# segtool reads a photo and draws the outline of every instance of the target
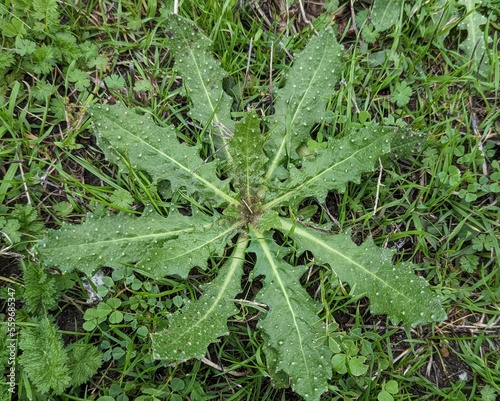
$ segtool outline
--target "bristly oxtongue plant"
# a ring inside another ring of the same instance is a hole
[[[189,116],[204,127],[207,137],[194,146],[180,141],[174,126],[159,127],[150,118],[118,104],[91,107],[90,111],[99,145],[108,159],[125,171],[129,168],[146,172],[155,183],[168,180],[172,193],[179,192],[192,201],[192,212],[182,214],[174,209],[165,217],[148,207],[140,217],[124,213],[86,219],[82,225],[64,224],[61,229],[49,233],[38,247],[44,263],[66,272],[77,269],[89,275],[102,266],[134,266],[136,271],[150,277],[180,276],[185,279],[193,268],[207,269],[209,257],[226,257],[214,280],[203,287],[203,295],[168,317],[167,329],[151,334],[154,358],[174,362],[203,357],[209,344],[228,333],[227,320],[238,312],[233,299],[240,293],[244,260],[253,260],[251,279],[261,278],[262,287],[254,300],[268,307],[259,324],[269,374],[276,383],[290,383],[294,391],[308,400],[318,400],[327,389],[328,380],[332,377],[331,352],[327,343],[327,328],[317,314],[321,306],[311,298],[299,282],[307,267],[292,265],[288,256],[293,250],[275,242],[277,230],[292,241],[297,255],[309,250],[316,263],[330,269],[357,293],[369,297],[372,314],[387,314],[392,321],[412,325],[442,320],[446,316],[437,297],[424,279],[416,276],[410,263],[392,264],[393,251],[376,247],[370,239],[358,247],[347,234],[333,234],[301,224],[294,219],[293,211],[308,197],[323,203],[329,191],[343,191],[349,181],[359,182],[362,173],[373,171],[376,160],[389,152],[402,134],[397,129],[372,125],[357,129],[339,138],[328,138],[326,148],[310,150],[307,145],[312,127],[324,117],[327,99],[339,79],[342,50],[331,27],[316,35],[296,58],[286,77],[286,85],[275,93],[274,114],[262,121],[254,111],[235,123],[231,118],[231,98],[221,89],[224,72],[209,50],[210,43],[190,21],[173,14],[168,21],[169,48],[175,59],[175,71],[182,77],[186,95],[191,103]],[[201,157],[202,147],[218,151],[211,162]]]

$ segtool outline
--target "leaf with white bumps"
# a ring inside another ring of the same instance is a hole
[[[304,266],[294,267],[282,260],[279,254],[279,248],[272,239],[263,237],[261,233],[254,231],[254,236],[250,250],[257,254],[257,259],[253,272],[253,277],[264,276],[263,287],[256,296],[256,301],[268,305],[269,309],[265,318],[260,320],[258,327],[265,331],[266,347],[266,356],[271,359],[270,364],[274,369],[274,375],[283,381],[281,371],[290,377],[293,390],[308,400],[317,400],[327,389],[327,381],[333,376],[329,365],[332,354],[326,343],[326,327],[316,314],[319,310],[318,306],[300,284],[300,277],[307,270]]]
[[[174,211],[166,218],[151,210],[147,210],[140,218],[130,214],[110,215],[100,218],[89,215],[84,223],[79,225],[65,224],[58,230],[50,231],[46,237],[39,245],[39,251],[45,264],[55,267],[66,273],[76,269],[90,275],[96,270],[104,266],[116,267],[141,261],[152,249],[160,249],[170,240],[176,241],[179,235],[197,230],[204,226],[210,227],[213,223],[210,218],[198,212],[188,217]],[[150,269],[151,263],[145,272],[155,276],[159,275]],[[158,269],[162,272],[165,267],[158,264]],[[191,246],[185,243],[185,247]]]
[[[191,231],[182,232],[173,240],[165,242],[162,248],[154,248],[147,251],[143,259],[137,264],[136,268],[148,275],[156,278],[163,277],[167,275],[178,275],[185,278],[194,266],[204,269],[207,267],[207,260],[212,255],[222,255],[228,240],[235,232],[239,226],[238,222],[232,225],[227,224],[226,219],[222,218],[214,222],[204,226],[198,223]]]
[[[227,319],[238,312],[233,300],[240,290],[241,280],[243,270],[244,256],[248,241],[246,235],[242,235],[238,240],[234,253],[220,269],[217,277],[209,284],[205,286],[205,292],[198,300],[189,303],[180,311],[170,316],[168,328],[160,332],[152,334],[153,355],[154,359],[162,359],[168,361],[183,361],[193,358],[201,358],[205,355],[207,346],[216,341],[218,337],[228,334]]]
[[[321,122],[331,94],[340,77],[342,47],[337,43],[333,29],[329,28],[314,37],[300,54],[287,74],[285,86],[276,91],[275,113],[266,120],[269,134],[261,133],[261,119],[252,111],[235,124],[230,115],[231,101],[221,88],[224,72],[209,50],[209,40],[190,22],[174,14],[168,20],[169,49],[175,60],[175,72],[181,76],[191,108],[190,117],[207,129],[213,150],[225,155],[207,163],[201,156],[203,141],[194,146],[183,143],[174,126],[159,127],[152,119],[120,105],[92,106],[90,110],[99,145],[108,159],[126,173],[131,169],[145,172],[155,185],[164,181],[193,204],[192,214],[184,215],[174,210],[165,218],[148,208],[141,217],[122,213],[98,218],[90,217],[81,225],[63,224],[60,230],[50,231],[38,247],[44,263],[65,272],[77,269],[88,274],[103,266],[117,267],[133,265],[136,271],[153,278],[174,275],[186,278],[193,267],[204,269],[212,262],[224,259],[215,279],[202,287],[203,295],[169,316],[166,329],[151,335],[154,358],[177,362],[205,356],[207,346],[228,333],[227,319],[239,312],[233,301],[240,291],[246,252],[257,255],[251,278],[262,277],[262,287],[254,300],[267,305],[268,311],[260,317],[262,347],[273,384],[282,387],[289,385],[308,401],[317,401],[327,389],[332,373],[326,328],[317,314],[320,308],[299,283],[306,267],[292,265],[283,259],[291,250],[274,242],[273,231],[278,230],[292,238],[299,253],[309,250],[320,264],[328,266],[357,293],[370,297],[372,313],[386,313],[392,321],[414,324],[438,321],[446,317],[439,300],[424,280],[415,275],[411,263],[392,264],[393,251],[375,247],[371,239],[357,247],[346,234],[334,235],[301,226],[283,216],[308,197],[324,202],[329,190],[344,191],[347,182],[359,182],[363,174],[373,170],[380,157],[413,150],[416,135],[408,129],[384,128],[372,125],[345,134],[339,139],[329,138],[316,148],[307,147],[314,125]],[[385,2],[377,0],[375,7],[388,6]],[[196,210],[211,210],[212,216]]]
[[[379,157],[390,152],[391,144],[396,132],[394,128],[384,128],[373,125],[351,133],[343,138],[330,140],[326,149],[318,150],[316,158],[312,161],[304,160],[300,169],[292,165],[289,166],[290,176],[282,185],[276,197],[268,202],[264,207],[266,209],[275,205],[289,204],[297,205],[306,197],[314,196],[319,202],[323,202],[329,191],[334,190],[343,192],[348,182],[359,182],[362,174],[366,172],[373,171],[375,163]]]
[[[169,49],[173,54],[175,59],[174,70],[181,76],[189,98],[192,103],[189,114],[193,118],[205,126],[209,123],[216,128],[212,131],[226,137],[234,129],[234,123],[231,119],[230,111],[232,99],[222,90],[222,80],[226,74],[209,50],[211,44],[209,39],[203,35],[193,22],[177,15],[171,15],[167,21],[167,33],[170,38]]]
[[[245,116],[245,118],[236,124],[235,132],[229,147],[229,151],[233,160],[230,175],[234,179],[234,184],[238,189],[241,195],[246,202],[250,202],[254,200],[255,194],[263,181],[263,169],[267,159],[263,150],[266,141],[266,137],[260,133],[260,120],[254,112]]]
[[[276,91],[275,113],[269,119],[272,128],[271,132],[270,145],[272,152],[273,160],[267,175],[271,176],[274,170],[287,153],[292,158],[299,146],[310,138],[310,131],[313,125],[321,121],[330,95],[340,76],[342,64],[342,46],[336,41],[335,34],[332,28],[328,28],[317,36],[313,37],[304,50],[296,56],[292,69],[286,74],[286,84],[283,88]]]
[[[395,324],[401,321],[406,324],[414,325],[443,320],[447,316],[440,304],[440,300],[428,287],[428,283],[422,278],[415,275],[411,264],[405,263],[391,264],[394,250],[377,248],[370,239],[360,246],[356,245],[347,234],[332,235],[314,229],[296,225],[288,219],[281,219],[283,233],[290,235],[296,242],[299,252],[311,250],[316,260],[323,264],[328,264],[335,274],[342,280],[350,284],[356,294],[363,294],[370,299],[370,309],[373,314],[387,314],[391,320]]]
[[[467,14],[458,26],[461,29],[467,31],[467,36],[465,40],[460,43],[460,48],[465,54],[468,59],[473,61],[473,68],[485,77],[488,77],[490,70],[490,61],[487,54],[487,44],[484,38],[484,34],[480,27],[488,23],[488,19],[479,12],[476,9],[477,0],[462,0],[458,2],[465,6]]]
[[[374,0],[373,7],[371,17],[371,21],[377,31],[381,32],[386,30],[390,28],[396,24],[400,17],[401,10],[403,5],[403,0]]]
[[[142,116],[120,104],[95,106],[89,108],[99,145],[105,153],[107,159],[116,163],[124,170],[122,160],[126,160],[133,170],[142,170],[149,174],[155,182],[166,179],[170,181],[173,191],[184,187],[188,194],[197,193],[218,205],[226,203],[237,203],[235,199],[229,194],[228,183],[220,180],[217,176],[214,163],[204,163],[199,154],[200,148],[178,142],[175,129],[171,126],[163,127],[157,126],[149,115]]]

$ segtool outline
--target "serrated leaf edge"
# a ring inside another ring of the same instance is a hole
[[[322,72],[322,62],[328,54],[330,55],[326,46],[324,46],[322,50],[321,61],[317,64],[312,77],[310,77],[309,82],[312,84],[308,86],[307,90],[302,93],[301,99],[294,112],[293,115],[288,118],[284,115],[285,121],[285,126],[293,126],[293,123],[298,115],[300,115],[301,108],[300,106],[310,91],[313,83],[316,76]],[[270,178],[275,170],[278,166],[281,160],[281,156],[288,143],[291,141],[291,136],[293,133],[287,130],[282,134],[284,134],[281,142],[279,147],[275,153],[273,158],[270,163],[266,173],[264,176],[266,180]],[[324,34],[331,33],[332,28],[325,30],[321,33]],[[310,45],[311,41],[307,44]]]
[[[203,315],[198,318],[198,320],[191,325],[189,330],[184,332],[182,336],[187,336],[190,332],[202,324],[218,306],[231,280],[238,268],[242,268],[245,258],[245,253],[249,240],[247,234],[243,234],[238,237],[235,250],[229,261],[229,268],[227,273],[217,295],[213,301],[211,306]],[[163,336],[167,334],[168,329],[150,335],[153,343],[153,359],[166,359],[155,349],[155,343],[154,336]],[[176,360],[179,362],[193,358],[200,358],[204,355],[199,355],[195,356],[190,356],[183,360]]]
[[[291,189],[287,192],[271,200],[262,206],[262,211],[268,210],[281,203],[287,199],[294,196],[294,193],[299,191],[311,183],[321,178],[325,174],[345,163],[347,163],[359,153],[365,151],[366,151],[366,147],[362,147],[354,152],[348,157],[341,160],[336,163],[331,165],[327,168],[319,173],[319,174],[304,181],[299,185]],[[371,142],[367,144],[367,147],[374,145]],[[329,151],[329,147],[323,151]],[[330,146],[335,145],[335,143],[331,143]]]
[[[173,157],[169,155],[160,149],[153,146],[147,142],[142,138],[131,131],[125,126],[120,125],[113,119],[106,118],[108,122],[114,125],[125,132],[132,137],[135,138],[154,151],[166,159],[171,163],[183,170],[204,185],[214,193],[225,200],[229,203],[233,205],[239,205],[239,201],[234,198],[218,188],[193,170],[185,166]],[[93,106],[97,109],[102,109],[106,110],[106,107],[112,107],[108,105],[98,106]],[[101,114],[101,116],[105,116],[107,114]],[[97,128],[95,132],[98,132]]]
[[[305,376],[310,378],[311,374],[308,369],[309,364],[307,351],[304,346],[301,330],[297,322],[300,317],[296,315],[294,308],[290,299],[285,285],[281,279],[281,275],[278,267],[276,263],[276,259],[273,255],[271,250],[265,239],[264,235],[255,228],[250,225],[250,231],[257,240],[273,272],[273,277],[276,281],[277,285],[284,297],[288,306],[295,330],[300,344],[298,348],[306,370]],[[292,387],[293,389],[293,382]]]
[[[403,298],[409,303],[411,303],[412,299],[395,287],[391,287],[390,285],[375,274],[343,253],[332,247],[325,242],[312,235],[307,231],[303,229],[289,220],[284,218],[279,218],[282,228],[287,231],[299,234],[301,236],[306,238],[315,243],[319,247],[326,249],[327,251],[337,255],[356,267],[368,275],[375,281],[382,283],[383,287],[387,288],[387,291],[393,291]]]

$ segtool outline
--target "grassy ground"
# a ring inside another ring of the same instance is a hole
[[[498,5],[493,1],[469,10],[464,2],[420,1],[406,7],[393,26],[385,27],[374,17],[369,22],[370,2],[327,2],[325,11],[320,3],[279,1],[181,1],[179,13],[194,20],[213,42],[213,49],[228,74],[225,90],[235,98],[235,111],[253,108],[269,113],[274,89],[287,66],[315,31],[333,23],[346,50],[342,83],[331,97],[328,118],[318,131],[325,135],[339,135],[366,119],[408,125],[424,134],[423,148],[397,161],[386,160],[374,175],[365,177],[361,185],[350,185],[344,194],[331,193],[323,207],[337,227],[363,239],[371,234],[378,245],[398,249],[398,258],[416,261],[422,274],[442,296],[449,319],[433,326],[407,328],[391,326],[385,317],[368,315],[366,299],[351,299],[348,288],[326,291],[322,286],[325,272],[314,266],[306,285],[324,305],[323,315],[350,334],[371,367],[361,379],[338,373],[324,399],[374,400],[389,395],[398,400],[495,400],[500,394],[500,270],[500,211],[498,204],[500,189],[500,81]],[[0,58],[0,161],[1,295],[6,298],[7,287],[18,288],[17,326],[29,325],[29,313],[22,309],[23,269],[37,257],[31,249],[46,228],[58,227],[63,221],[79,222],[87,212],[101,213],[106,206],[132,212],[143,203],[166,204],[139,172],[121,176],[103,157],[92,136],[86,107],[92,103],[121,101],[151,113],[160,124],[170,122],[180,125],[188,138],[196,128],[188,118],[181,84],[173,73],[162,22],[172,9],[172,4],[146,0],[55,2],[40,0],[32,3],[55,5],[54,11],[38,18],[19,1],[0,8],[4,21],[2,54]],[[299,400],[291,391],[275,389],[270,385],[251,311],[244,309],[230,323],[231,334],[210,347],[205,359],[170,367],[152,360],[147,333],[168,312],[181,306],[193,283],[204,279],[196,276],[184,283],[167,279],[157,282],[135,276],[130,269],[112,271],[99,292],[121,300],[116,308],[125,318],[117,325],[107,318],[94,328],[85,312],[90,307],[81,277],[76,274],[62,277],[52,270],[60,295],[58,306],[52,313],[66,343],[81,339],[102,349],[105,362],[91,381],[54,398],[38,394],[23,372],[18,372],[18,399],[92,400],[106,395],[120,401],[146,396],[172,400]],[[47,47],[34,51],[31,43],[45,43]],[[476,37],[475,47],[466,47]]]

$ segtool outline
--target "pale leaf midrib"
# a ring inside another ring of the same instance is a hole
[[[203,316],[199,317],[197,321],[192,324],[187,330],[180,334],[181,337],[186,337],[187,334],[191,332],[196,328],[203,322],[209,318],[209,317],[218,306],[221,300],[225,294],[226,289],[228,288],[233,276],[236,272],[237,268],[243,265],[244,261],[244,255],[248,244],[248,240],[247,235],[242,235],[238,240],[237,247],[235,251],[235,254],[231,256],[230,267],[219,290],[217,295],[213,301],[210,307]]]
[[[357,267],[363,272],[371,277],[375,281],[379,281],[385,287],[396,293],[400,296],[404,298],[407,302],[412,303],[412,299],[379,277],[374,273],[349,257],[336,249],[331,247],[322,240],[312,235],[308,232],[284,218],[280,218],[280,222],[285,230],[289,230],[293,228],[294,232],[307,238],[312,241],[319,246],[341,257],[351,264]],[[356,283],[351,283],[349,284],[353,285]]]
[[[201,249],[223,237],[228,234],[235,231],[240,224],[242,223],[238,222],[233,225],[222,232],[206,241],[204,241],[201,245],[191,248],[186,252],[179,254],[175,255],[175,257],[168,257],[167,256],[166,261],[173,261],[177,259],[180,259]],[[189,241],[189,239],[185,240]]]
[[[300,351],[304,364],[306,371],[306,377],[309,377],[309,365],[307,361],[307,356],[303,344],[303,340],[301,335],[301,331],[297,321],[295,312],[287,293],[285,285],[281,279],[278,268],[275,263],[275,259],[272,255],[270,250],[265,241],[261,233],[254,229],[252,229],[256,237],[268,260],[273,272],[274,276],[278,283],[281,291],[284,297],[293,320],[293,322],[300,346]]]
[[[234,205],[239,205],[238,201],[215,186],[201,176],[196,173],[156,147],[143,140],[143,139],[135,134],[130,130],[128,128],[124,127],[114,120],[108,118],[108,121],[115,125],[132,137],[136,138],[143,144],[157,152],[160,155],[164,157],[169,161],[177,166],[192,176],[197,180],[205,185],[210,190],[230,203]]]
[[[193,52],[188,42],[184,37],[185,45],[188,50],[190,57],[192,61],[192,65],[194,65],[200,82],[210,107],[212,117],[215,122],[215,125],[222,124],[218,116],[217,111],[217,105],[214,106],[208,90],[204,82],[202,72],[199,66],[198,60],[194,51]],[[226,139],[223,139],[224,146],[224,152],[229,159],[230,157],[229,153],[226,148]],[[222,91],[219,101],[222,101],[224,94]],[[223,131],[220,127],[219,129],[223,137]]]
[[[305,187],[309,185],[313,182],[321,178],[325,174],[329,172],[339,166],[349,161],[354,157],[361,152],[366,150],[366,148],[373,146],[373,142],[369,142],[366,146],[359,149],[353,153],[348,157],[343,159],[320,172],[315,176],[308,179],[297,186],[291,189],[284,194],[274,199],[263,205],[262,210],[267,210],[273,207],[273,206],[282,202],[288,198],[294,196],[295,193],[301,190]]]
[[[313,86],[312,83],[316,77],[324,59],[327,52],[327,46],[323,46],[323,52],[321,58],[321,62],[317,64],[317,68],[314,71],[313,77],[309,80],[310,84],[307,89],[303,93],[300,101],[297,107],[294,112],[290,121],[290,126],[293,130],[293,125],[296,118],[298,114],[302,104],[304,100],[307,96]],[[270,165],[270,167],[265,176],[267,180],[272,174],[277,166],[282,152],[285,147],[285,144],[288,137],[293,133],[289,132],[284,132],[283,137],[279,149]],[[286,115],[285,117],[285,122],[286,120]],[[286,121],[285,123],[285,128],[286,126]]]
[[[113,243],[143,241],[147,239],[159,239],[171,237],[176,236],[184,232],[194,231],[194,227],[187,227],[189,228],[179,229],[158,233],[142,235],[133,236],[129,237],[115,238],[105,240],[101,240],[92,242],[81,242],[76,244],[72,243],[71,244],[58,246],[58,248],[70,248],[72,249],[80,247],[96,246]],[[104,230],[108,228],[103,227]]]

